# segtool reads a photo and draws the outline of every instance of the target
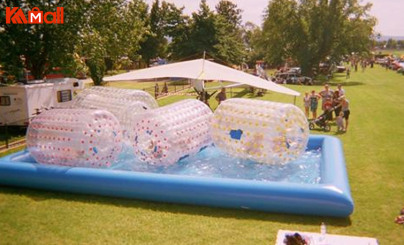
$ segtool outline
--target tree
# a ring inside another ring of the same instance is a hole
[[[124,0],[108,0],[104,1],[92,0],[39,1],[35,0],[11,1],[7,0],[0,3],[0,8],[11,7],[21,7],[25,12],[37,6],[42,12],[56,11],[56,7],[64,7],[64,24],[44,24],[36,25],[24,24],[20,25],[14,24],[5,24],[5,18],[1,18],[0,27],[1,38],[0,43],[0,60],[7,72],[18,75],[24,67],[29,69],[36,79],[42,79],[47,72],[53,67],[58,66],[74,71],[75,63],[81,57],[85,57],[92,77],[98,85],[106,69],[106,60],[112,64],[123,56],[133,57],[139,48],[139,42],[142,38],[145,31],[143,20],[146,12],[146,4],[141,0],[128,1]]]
[[[185,53],[188,56],[197,54],[201,54],[206,51],[208,53],[212,54],[216,54],[216,48],[214,47],[217,42],[216,30],[215,21],[215,14],[210,9],[205,0],[201,0],[200,7],[197,13],[192,13],[192,23],[190,27],[190,34],[189,43],[185,46],[187,49]]]
[[[221,0],[216,7],[217,16],[215,23],[216,30],[217,42],[214,47],[217,49],[217,54],[220,59],[228,63],[239,64],[242,62],[245,57],[245,46],[243,42],[242,36],[241,21],[241,10],[237,8],[237,5],[229,1],[225,0]]]
[[[398,40],[397,43],[397,48],[399,49],[403,49],[404,47],[404,40]]]
[[[277,65],[281,65],[285,60],[289,58],[298,62],[301,67],[304,74],[311,75],[314,68],[322,61],[328,59],[338,61],[343,55],[347,55],[351,52],[369,52],[375,19],[368,14],[372,4],[361,6],[357,0],[306,0],[302,1],[290,0],[274,0],[269,3],[263,27],[263,34],[260,43],[260,47],[265,50],[266,55],[265,59],[270,63]]]
[[[397,40],[390,38],[387,40],[386,48],[389,49],[396,49],[397,47],[397,42],[398,44]]]
[[[188,28],[188,23],[189,17],[183,15],[183,8],[177,8],[174,4],[163,1],[160,6],[159,0],[155,0],[152,5],[150,14],[147,18],[146,24],[149,29],[149,31],[141,44],[141,48],[140,53],[144,61],[149,65],[151,59],[158,57],[165,57],[173,55],[178,58],[178,53],[182,51],[178,44],[185,42],[187,39],[189,33]]]
[[[247,22],[243,27],[243,33],[242,35],[244,44],[246,48],[246,57],[245,62],[250,66],[254,66],[256,61],[258,60],[262,60],[264,58],[265,54],[264,50],[263,50],[259,44],[259,40],[261,40],[262,32],[262,31],[258,26],[251,22]]]
[[[102,78],[104,77],[106,69],[105,59],[107,51],[103,43],[103,38],[97,30],[92,30],[94,31],[84,33],[82,43],[81,45],[82,53],[86,58],[86,63],[89,68],[90,74],[93,81],[94,85],[102,85]]]
[[[295,11],[296,7],[296,2],[292,0],[275,0],[270,2],[268,8],[263,26],[261,37],[256,42],[257,46],[265,53],[264,59],[270,64],[275,65],[281,65],[284,61],[286,59],[292,55],[293,51],[293,42],[297,40],[301,41],[296,37],[297,19]]]
[[[166,51],[167,41],[164,36],[164,32],[162,23],[163,13],[164,13],[161,9],[159,0],[155,0],[152,5],[151,10],[149,15],[146,19],[146,24],[149,30],[145,36],[144,40],[142,40],[141,44],[141,48],[139,52],[147,65],[150,65],[150,60],[158,56],[164,56]]]
[[[163,13],[162,22],[163,29],[165,37],[167,37],[171,40],[168,43],[167,52],[167,56],[174,58],[181,57],[181,49],[180,45],[188,40],[190,31],[189,24],[190,26],[190,20],[189,16],[184,15],[183,12],[184,7],[178,9],[174,4],[163,1],[161,8],[161,12]]]
[[[245,46],[243,45],[242,34],[240,25],[241,19],[241,10],[237,9],[237,5],[225,0],[220,1],[216,8],[217,13],[213,12],[206,3],[206,0],[201,0],[200,7],[197,12],[192,13],[192,19],[184,21],[181,26],[185,29],[172,46],[173,53],[173,57],[180,58],[190,57],[197,55],[201,56],[205,52],[225,63],[239,64],[243,59],[245,51]],[[188,32],[186,29],[188,25]]]
[[[82,26],[85,10],[85,0],[77,1],[70,0],[62,1],[39,1],[31,0],[15,1],[5,0],[0,3],[1,14],[0,27],[0,63],[2,63],[6,72],[17,77],[21,76],[23,68],[28,68],[36,79],[42,79],[47,72],[54,66],[68,66],[73,60],[73,51],[79,40],[77,34]],[[8,7],[20,7],[25,13],[34,7],[38,7],[42,12],[55,12],[57,7],[64,7],[64,24],[42,24],[38,25],[22,24],[6,24],[4,11]]]
[[[86,63],[90,69],[90,73],[95,85],[100,85],[106,70],[112,69],[114,63],[118,61],[121,57],[133,57],[140,47],[140,43],[146,30],[144,26],[144,18],[146,14],[147,5],[142,0],[136,0],[128,2],[124,0],[113,0],[103,1],[93,0],[88,3],[88,8],[86,14],[86,27],[82,29],[81,35],[82,39],[81,45],[79,45],[75,51],[86,58]]]
[[[228,0],[221,0],[216,6],[216,10],[217,14],[223,18],[228,24],[234,28],[239,28],[241,24],[242,16],[241,17],[242,11],[242,10],[237,8],[237,5],[232,2]]]

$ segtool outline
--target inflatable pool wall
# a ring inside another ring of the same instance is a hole
[[[0,184],[14,186],[69,192],[138,199],[145,200],[229,208],[256,210],[261,211],[325,216],[348,217],[353,211],[354,206],[350,192],[342,147],[340,142],[337,138],[328,136],[313,136],[309,137],[308,150],[321,148],[322,153],[321,180],[320,184],[302,184],[277,182],[197,177],[112,170],[57,166],[36,164],[27,151],[23,151],[0,158]]]

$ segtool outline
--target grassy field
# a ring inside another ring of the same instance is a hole
[[[351,79],[346,80],[344,74],[336,74],[331,83],[332,87],[341,82],[351,103],[350,130],[345,134],[336,134],[335,127],[328,134],[337,136],[343,142],[350,184],[355,206],[354,213],[348,218],[311,217],[307,216],[268,213],[149,202],[85,195],[77,195],[0,186],[0,244],[186,244],[274,244],[278,229],[284,229],[319,232],[321,222],[326,222],[328,233],[376,237],[380,244],[402,244],[404,227],[394,223],[394,219],[404,204],[404,156],[402,152],[404,141],[404,76],[378,67],[362,72],[351,72]],[[268,92],[262,99],[293,103],[292,97]],[[322,86],[287,86],[302,93],[314,89],[319,92]],[[183,96],[160,98],[159,105],[165,105],[190,96]],[[253,96],[242,89],[233,89],[232,93],[248,98]],[[298,97],[296,104],[302,108],[302,98]],[[212,98],[210,104],[214,109],[217,104]],[[317,130],[312,133],[323,133]],[[208,86],[218,85],[213,83]]]

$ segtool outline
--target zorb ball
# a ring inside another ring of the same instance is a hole
[[[140,101],[136,101],[128,100],[124,98],[118,98],[114,97],[108,98],[95,94],[91,93],[81,93],[77,95],[71,107],[73,108],[96,109],[103,109],[108,111],[112,113],[118,120],[122,128],[123,134],[123,138],[126,139],[128,138],[130,133],[129,128],[131,124],[132,120],[132,115],[145,112],[147,110],[152,109],[145,103]]]
[[[97,95],[107,100],[113,99],[117,99],[128,103],[133,102],[141,102],[145,104],[149,109],[153,109],[158,107],[157,101],[148,93],[142,90],[124,89],[111,87],[93,86],[93,87],[83,90],[80,94],[84,95],[89,94]]]
[[[121,150],[121,130],[120,125],[116,117],[109,112],[104,110],[70,109],[53,109],[42,113],[36,116],[29,125],[27,132],[27,147],[31,155],[38,163],[80,167],[104,168],[110,166],[114,161]]]
[[[225,151],[230,155],[245,159],[250,159],[261,163],[272,164],[284,164],[297,158],[305,151],[307,145],[309,133],[308,123],[306,117],[300,109],[294,105],[274,102],[255,100],[234,98],[236,99],[229,99],[221,103],[214,113],[211,125],[211,133],[215,146]]]
[[[170,165],[192,154],[198,153],[201,149],[211,144],[211,138],[209,134],[209,123],[212,113],[209,107],[199,100],[188,99],[162,107],[137,115],[132,124],[132,131],[134,132],[131,136],[130,141],[134,148],[134,153],[141,161],[160,166]]]

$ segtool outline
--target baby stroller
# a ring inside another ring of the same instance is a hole
[[[309,122],[309,129],[312,130],[317,126],[324,130],[325,132],[329,132],[331,130],[331,126],[328,123],[329,120],[331,120],[333,111],[335,110],[335,107],[328,108],[325,112],[315,119]]]

